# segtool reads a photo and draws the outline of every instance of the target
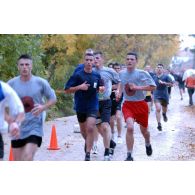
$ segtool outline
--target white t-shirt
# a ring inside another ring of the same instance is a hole
[[[3,82],[4,81],[0,81],[0,132],[6,131],[8,126],[7,123],[4,119],[5,108],[8,107],[10,112],[10,115],[13,117],[15,117],[20,113],[24,112],[24,108],[22,103],[20,99],[16,93],[8,84]]]

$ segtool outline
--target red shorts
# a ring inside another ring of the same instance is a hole
[[[123,103],[122,110],[124,116],[125,122],[129,117],[132,118],[139,124],[146,128],[148,127],[148,123],[149,111],[148,104],[144,101],[137,101],[139,102],[133,101],[126,101]]]

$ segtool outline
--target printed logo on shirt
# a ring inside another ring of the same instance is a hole
[[[97,83],[95,81],[94,84],[93,88],[97,88]]]
[[[128,96],[132,96],[135,95],[136,91],[137,90],[131,90],[128,83],[126,83],[125,86],[125,91]]]
[[[31,112],[31,111],[34,107],[34,102],[32,98],[33,97],[27,96],[23,96],[25,97],[21,98],[22,104],[23,102],[24,108],[26,113]]]

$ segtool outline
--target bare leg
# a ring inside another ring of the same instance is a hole
[[[87,134],[86,139],[86,146],[87,144],[86,152],[90,152],[93,146],[94,138],[94,132],[96,119],[92,117],[88,117],[86,123],[86,130]]]
[[[121,112],[122,111],[118,110],[117,109],[116,114],[117,127],[118,133],[118,137],[121,137],[122,133],[122,119]]]
[[[150,144],[150,131],[149,133],[148,128],[146,128],[140,125],[140,129],[143,136],[145,140],[146,145],[147,144]]]
[[[23,147],[22,156],[22,160],[25,161],[33,161],[34,157],[35,154],[38,148],[37,144],[32,143],[28,143]]]
[[[156,118],[158,123],[162,122],[161,121],[161,113],[160,115],[161,111],[161,104],[159,102],[155,102],[156,112]]]
[[[134,120],[131,118],[127,118],[126,122],[127,124],[126,140],[127,150],[128,152],[132,153],[133,149],[134,141],[134,134],[133,136],[134,130]]]

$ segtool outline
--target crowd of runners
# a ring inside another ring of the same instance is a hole
[[[123,144],[122,133],[122,120],[126,121],[126,144],[127,152],[126,161],[133,161],[134,131],[134,122],[138,123],[145,142],[145,150],[147,156],[151,156],[153,152],[148,122],[150,112],[155,110],[157,131],[163,131],[161,120],[168,121],[167,111],[170,97],[175,94],[171,94],[171,89],[174,85],[178,85],[181,101],[183,100],[183,95],[186,86],[189,97],[189,105],[193,106],[193,95],[195,87],[195,75],[190,76],[183,82],[183,75],[184,71],[176,72],[170,71],[165,65],[160,63],[153,69],[150,65],[146,65],[143,70],[137,68],[138,60],[138,54],[133,52],[128,52],[124,60],[126,64],[121,64],[117,62],[112,62],[105,66],[104,55],[100,50],[95,52],[91,49],[87,49],[84,55],[84,63],[78,65],[64,87],[64,93],[74,93],[74,109],[76,113],[80,129],[81,134],[84,140],[84,144],[83,148],[85,152],[84,161],[91,161],[91,154],[98,154],[98,139],[103,139],[104,151],[103,159],[106,161],[111,161],[117,144]],[[32,74],[33,62],[31,56],[25,54],[20,56],[17,61],[18,69],[20,74],[6,83],[0,81],[0,159],[2,160],[4,156],[4,146],[2,132],[8,129],[13,150],[14,160],[33,160],[37,150],[41,146],[43,134],[43,124],[45,120],[45,114],[46,110],[56,103],[57,99],[54,91],[46,80]]]

